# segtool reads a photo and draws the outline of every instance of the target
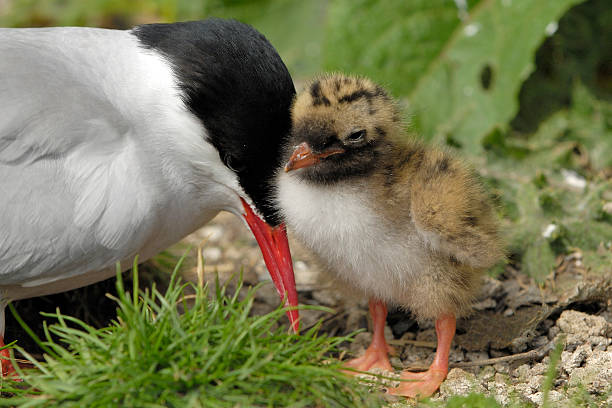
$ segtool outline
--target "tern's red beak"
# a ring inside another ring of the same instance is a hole
[[[304,142],[296,146],[296,147],[284,168],[285,172],[313,165],[325,158],[335,154],[340,154],[345,152],[342,148],[334,148],[328,149],[320,153],[314,153],[308,143]]]
[[[258,243],[268,270],[282,300],[286,298],[287,306],[294,307],[298,305],[298,301],[291,256],[286,231],[284,224],[272,228],[252,211],[252,207],[241,198],[245,214],[244,216]],[[286,311],[293,329],[297,334],[299,331],[299,313],[297,309]]]

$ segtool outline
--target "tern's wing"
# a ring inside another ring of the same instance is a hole
[[[151,200],[140,190],[143,184],[137,161],[140,156],[136,135],[140,132],[129,115],[134,109],[126,106],[131,82],[139,80],[132,71],[121,72],[134,56],[134,41],[128,32],[93,29],[65,28],[61,29],[0,29],[0,282],[5,285],[47,281],[105,267],[130,252],[138,250],[137,243],[147,232],[142,222],[149,209]]]

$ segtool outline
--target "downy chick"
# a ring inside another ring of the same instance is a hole
[[[290,230],[341,283],[368,297],[374,327],[373,340],[364,356],[348,362],[347,366],[363,371],[375,368],[392,369],[388,358],[389,348],[383,334],[388,303],[410,310],[419,320],[435,319],[438,342],[435,359],[428,371],[421,373],[403,372],[402,378],[414,380],[391,390],[395,394],[426,397],[434,393],[447,375],[448,357],[457,317],[467,314],[484,270],[502,259],[503,251],[496,218],[489,198],[478,180],[462,162],[445,152],[409,139],[405,134],[397,106],[384,89],[367,79],[336,74],[319,78],[297,97],[292,108],[292,132],[286,154],[287,165],[277,178],[277,203]]]

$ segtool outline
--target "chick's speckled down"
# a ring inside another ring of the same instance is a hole
[[[367,296],[409,309],[420,319],[434,319],[444,313],[460,316],[467,313],[483,272],[504,257],[498,230],[498,223],[488,195],[475,175],[463,162],[444,150],[424,145],[406,134],[397,106],[384,89],[365,78],[331,75],[317,79],[297,97],[292,110],[292,136],[285,155],[288,161],[295,146],[305,142],[322,159],[307,167],[279,174],[277,199],[288,227],[303,244],[313,252],[322,266],[340,281]]]

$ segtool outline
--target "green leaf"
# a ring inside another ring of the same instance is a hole
[[[337,70],[370,76],[376,81],[388,86],[399,95],[407,95],[413,90],[419,79],[425,74],[432,63],[442,52],[452,34],[461,23],[459,11],[453,2],[448,0],[389,0],[385,1],[369,0],[337,0],[331,2],[328,13],[328,32],[325,42],[324,66],[328,70]],[[470,1],[473,5],[479,1]]]
[[[463,15],[453,2],[447,0],[413,1],[392,0],[381,2],[372,0],[346,1],[337,0],[330,4],[328,33],[325,43],[325,68],[367,75],[389,87],[397,94],[408,98],[411,121],[423,138],[441,141],[449,140],[474,154],[482,152],[481,140],[496,127],[504,128],[517,110],[517,94],[520,86],[532,70],[535,49],[552,29],[563,12],[581,0],[490,0],[472,1]]]
[[[448,39],[444,51],[432,63],[432,67],[420,80],[415,90],[408,95],[419,131],[426,139],[444,140],[449,134],[470,153],[477,154],[482,150],[481,139],[496,126],[503,128],[517,111],[517,94],[521,84],[533,68],[534,51],[546,35],[546,29],[550,30],[564,11],[580,0],[484,0],[471,12],[469,21],[457,28]],[[489,71],[490,79],[483,81],[483,75]]]
[[[523,271],[536,279],[536,281],[542,282],[551,271],[555,264],[555,260],[553,252],[547,240],[543,239],[537,239],[534,243],[527,247],[526,251],[523,257]]]

